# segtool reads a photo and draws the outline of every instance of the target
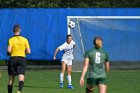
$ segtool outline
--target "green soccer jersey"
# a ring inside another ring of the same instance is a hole
[[[83,57],[88,58],[89,58],[89,62],[88,75],[87,77],[90,78],[106,78],[105,66],[105,62],[108,62],[109,60],[107,53],[101,48],[102,49],[93,48],[93,49],[86,51],[85,56]]]

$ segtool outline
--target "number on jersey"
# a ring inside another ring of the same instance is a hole
[[[96,52],[95,59],[95,63],[100,64],[101,58],[101,53],[100,52]]]

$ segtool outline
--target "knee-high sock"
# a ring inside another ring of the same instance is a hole
[[[12,93],[13,86],[11,85],[7,85],[8,93]]]
[[[23,81],[19,81],[19,91],[22,91],[24,84],[24,82]]]
[[[69,75],[67,76],[68,82],[68,84],[71,85],[71,75]]]
[[[60,73],[60,83],[63,83],[64,78],[64,74],[62,73]]]

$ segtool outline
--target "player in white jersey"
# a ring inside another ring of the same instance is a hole
[[[72,81],[71,78],[72,67],[73,53],[73,49],[75,45],[75,43],[72,39],[72,36],[71,35],[67,35],[67,39],[65,43],[58,47],[55,51],[53,60],[57,59],[56,58],[56,54],[57,56],[58,51],[62,51],[63,49],[64,53],[62,57],[62,64],[61,62],[62,66],[62,69],[60,75],[60,88],[63,88],[64,72],[65,74],[66,65],[67,67],[67,72],[68,86],[66,86],[70,89],[74,89],[73,88],[71,81]]]

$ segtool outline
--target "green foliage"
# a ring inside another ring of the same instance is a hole
[[[125,8],[140,7],[140,0],[0,0],[0,7],[3,8]]]

